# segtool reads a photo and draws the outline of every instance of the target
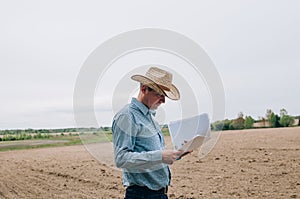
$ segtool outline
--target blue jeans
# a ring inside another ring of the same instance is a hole
[[[127,187],[125,197],[125,199],[168,199],[168,197],[164,191],[160,190],[157,191],[149,189],[150,188],[138,186],[134,185],[135,186],[131,186]]]

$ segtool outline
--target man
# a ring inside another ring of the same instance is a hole
[[[115,163],[117,167],[122,168],[123,180],[123,184],[126,188],[125,198],[167,198],[167,192],[171,177],[169,166],[171,164],[182,155],[182,151],[170,150],[164,150],[164,139],[158,123],[153,118],[156,109],[163,103],[165,103],[165,97],[175,100],[180,99],[180,94],[178,90],[172,83],[172,74],[166,71],[156,67],[150,67],[145,75],[134,75],[130,78],[140,83],[140,90],[137,98],[132,98],[131,103],[127,105],[116,114],[113,120],[112,129],[113,134],[114,152]]]

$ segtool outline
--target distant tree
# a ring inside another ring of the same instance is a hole
[[[27,140],[32,139],[32,135],[28,134],[27,133],[26,138]]]
[[[24,130],[26,133],[32,133],[33,129],[29,128]]]
[[[266,112],[266,117],[269,121],[270,119],[270,117],[273,112],[271,109],[267,109]]]
[[[280,117],[276,114],[275,114],[272,112],[270,116],[269,123],[270,123],[270,127],[276,128],[274,127],[280,127],[280,122],[279,124]]]
[[[232,121],[227,119],[225,121],[224,119],[223,130],[229,130],[230,129],[230,125]]]
[[[211,126],[211,129],[215,131],[218,131],[223,130],[224,122],[225,121],[218,121],[214,122]]]
[[[239,112],[238,114],[238,118],[243,118],[244,116],[243,112]]]
[[[36,139],[41,139],[42,138],[42,134],[40,133],[38,133],[34,135],[33,138]]]
[[[103,127],[104,131],[109,131],[110,129],[110,127],[104,127],[104,129]]]
[[[291,116],[287,115],[283,115],[282,118],[281,116],[279,122],[281,126],[285,127],[292,126],[294,122],[294,118]]]
[[[214,122],[211,126],[211,129],[214,131],[224,130],[228,130],[230,129],[230,125],[232,121],[227,119],[226,119],[222,121],[218,121]]]
[[[244,125],[245,119],[243,118],[243,114],[241,111],[238,115],[238,118],[232,121],[229,126],[229,129],[235,130],[235,129],[239,130],[237,129],[244,129]]]
[[[253,128],[254,120],[251,116],[246,116],[244,123],[244,127],[247,129]]]
[[[280,117],[285,116],[283,115],[288,115],[288,111],[287,113],[286,109],[282,108],[280,111]]]
[[[16,130],[15,131],[16,134],[21,134],[23,130],[19,129],[18,129]]]

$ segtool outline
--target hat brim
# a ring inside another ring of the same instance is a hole
[[[142,75],[135,75],[131,76],[131,79],[146,85],[148,85],[156,91],[160,93],[163,93],[164,95],[172,100],[178,100],[180,99],[180,95],[179,91],[176,87],[176,86],[172,84],[169,88],[168,86],[169,91],[165,89],[164,89],[155,82],[147,77],[146,77]]]

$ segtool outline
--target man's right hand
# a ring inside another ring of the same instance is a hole
[[[182,151],[172,150],[163,150],[162,155],[162,162],[166,164],[170,164],[170,165],[174,163],[174,160],[175,162],[177,158],[179,158],[182,153]]]

